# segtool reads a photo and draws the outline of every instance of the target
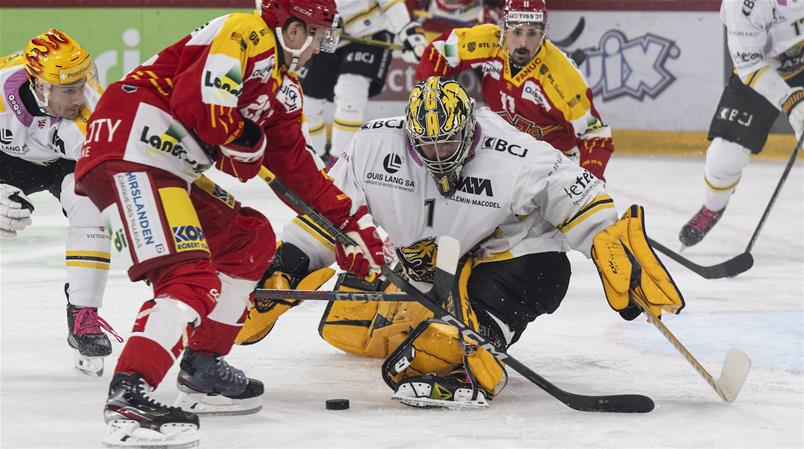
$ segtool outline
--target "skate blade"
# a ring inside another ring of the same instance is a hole
[[[481,409],[487,408],[490,405],[485,400],[465,401],[439,400],[428,398],[401,397],[393,396],[392,399],[398,400],[403,404],[411,407],[422,408],[432,408],[456,410]]]
[[[104,357],[97,357],[83,356],[78,351],[74,351],[74,362],[76,371],[87,376],[98,377],[102,376],[104,371]]]
[[[157,431],[141,428],[137,422],[129,420],[113,420],[108,425],[108,431],[102,440],[103,446],[108,448],[131,449],[153,449],[157,448],[174,449],[182,449],[198,447],[201,438],[201,434],[197,427],[191,424],[165,424]]]
[[[174,405],[185,411],[199,415],[212,416],[216,415],[220,416],[253,414],[259,412],[262,407],[262,401],[261,396],[245,399],[232,399],[222,395],[210,395],[203,393],[192,393],[180,391]]]

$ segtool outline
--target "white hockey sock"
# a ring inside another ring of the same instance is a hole
[[[738,144],[719,138],[714,138],[707,150],[705,172],[705,193],[704,206],[713,211],[718,211],[725,207],[739,182],[743,170],[750,158],[750,150]]]
[[[60,201],[69,221],[66,245],[66,261],[69,303],[81,307],[101,307],[109,272],[111,240],[103,226],[101,214],[88,197],[77,196],[74,192],[73,174],[69,174],[63,181]]]

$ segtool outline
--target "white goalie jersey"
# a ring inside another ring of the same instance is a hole
[[[438,236],[449,235],[459,240],[462,251],[483,259],[500,260],[538,252],[578,250],[589,256],[593,236],[617,220],[613,200],[605,193],[603,183],[548,144],[517,130],[488,108],[476,111],[477,129],[470,155],[463,167],[458,189],[450,199],[440,194],[432,177],[410,145],[403,127],[404,116],[370,121],[356,135],[330,172],[336,185],[352,198],[352,212],[365,203],[379,226],[387,232],[391,244],[403,262],[432,266]],[[295,244],[311,258],[311,269],[329,265],[334,261],[333,242],[305,217],[298,217],[284,229],[283,240]]]
[[[784,82],[804,71],[804,1],[800,0],[781,1],[777,0],[729,0],[723,1],[720,13],[721,19],[726,26],[728,46],[737,74],[744,83],[761,94],[779,109],[784,100],[794,89]]]

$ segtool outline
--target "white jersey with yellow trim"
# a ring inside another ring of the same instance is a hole
[[[737,73],[741,80],[768,99],[775,107],[780,108],[783,101],[793,90],[784,80],[791,79],[804,69],[804,0],[728,0],[722,2],[720,13],[721,19],[726,26],[728,47]]]
[[[459,240],[463,251],[481,258],[508,258],[536,252],[579,250],[589,256],[593,236],[618,219],[612,200],[605,192],[603,183],[548,144],[518,130],[486,107],[476,111],[477,131],[470,155],[462,170],[458,189],[450,199],[440,194],[433,179],[411,146],[403,127],[404,117],[374,120],[364,125],[330,172],[336,185],[352,198],[352,213],[363,204],[367,205],[376,223],[386,231],[394,248],[403,252],[430,246],[438,236],[449,235]],[[284,228],[283,240],[294,244],[311,257],[311,267],[326,266],[333,262],[332,245],[303,216]]]
[[[82,108],[79,117],[73,121],[42,114],[34,99],[34,94],[29,81],[22,56],[17,55],[0,58],[0,88],[2,92],[0,103],[0,150],[11,156],[20,158],[33,163],[46,164],[61,158],[73,160],[77,159],[85,139],[86,129],[86,122],[100,97],[101,89],[94,80],[85,85],[86,104]]]
[[[345,34],[358,37],[366,37],[384,30],[397,34],[411,19],[404,0],[336,0],[338,11],[343,20]],[[342,39],[343,44],[349,43],[346,39]]]

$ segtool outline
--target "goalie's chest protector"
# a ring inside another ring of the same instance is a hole
[[[355,157],[353,163],[356,188],[364,193],[371,212],[377,223],[388,232],[395,246],[409,246],[419,241],[448,234],[460,240],[462,251],[467,251],[492,234],[498,226],[511,221],[515,210],[523,210],[516,195],[521,188],[523,159],[531,150],[503,137],[509,135],[515,139],[517,132],[490,110],[477,111],[478,130],[470,157],[464,165],[457,190],[450,199],[439,194],[434,180],[410,145],[404,131],[402,117],[378,120],[366,124],[353,143],[353,152],[346,157]],[[345,191],[351,195],[350,188],[346,186]]]

